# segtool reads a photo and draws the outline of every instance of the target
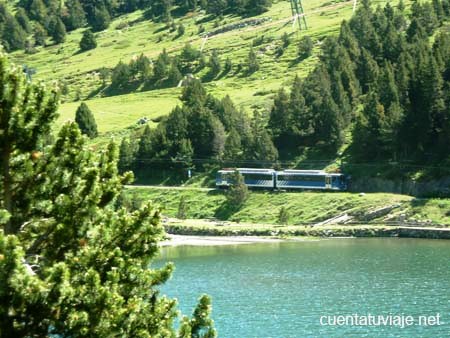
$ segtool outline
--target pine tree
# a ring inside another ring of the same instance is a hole
[[[34,32],[34,36],[35,44],[39,46],[44,46],[46,45],[46,41],[47,35],[45,30],[43,26],[38,23],[35,23]]]
[[[0,129],[6,132],[0,134],[1,169],[0,176],[0,281],[1,289],[0,318],[0,338],[56,335],[63,337],[110,337],[120,335],[131,337],[174,337],[189,332],[198,337],[216,337],[210,317],[211,309],[210,298],[202,296],[191,319],[185,318],[178,333],[173,326],[177,314],[175,301],[159,295],[159,286],[169,279],[173,268],[171,264],[157,270],[150,267],[158,252],[158,242],[163,236],[163,229],[160,223],[160,212],[147,204],[133,213],[114,207],[114,202],[122,190],[122,184],[130,181],[130,176],[119,176],[117,172],[117,148],[112,142],[103,151],[93,152],[87,144],[74,123],[64,125],[54,142],[45,142],[53,127],[57,113],[58,93],[54,90],[49,91],[43,85],[27,83],[20,68],[10,68],[2,55],[0,63],[1,100],[4,104],[0,114]]]
[[[259,15],[267,11],[268,11],[271,6],[271,0],[248,0],[247,3],[246,7],[247,13],[249,13],[255,15]]]
[[[16,12],[15,17],[17,21],[23,29],[25,32],[30,33],[32,30],[32,28],[28,17],[25,11],[22,7],[19,7]]]
[[[224,12],[227,8],[228,4],[227,5],[227,0],[208,0],[207,3],[207,8],[206,6],[207,13],[213,14],[218,16],[223,14]]]
[[[166,22],[170,22],[172,17],[171,16],[171,12],[173,4],[173,0],[154,0],[152,3],[151,8],[151,12],[154,17],[159,17],[161,21]]]
[[[251,74],[259,70],[259,63],[255,51],[251,47],[247,60],[247,65],[248,73]]]
[[[106,7],[102,4],[97,7],[95,7],[94,12],[93,19],[91,23],[92,29],[96,32],[104,30],[108,28],[110,24],[111,20],[111,17]]]
[[[63,43],[65,40],[66,34],[66,30],[64,25],[60,18],[59,17],[56,19],[56,23],[54,31],[52,35],[52,37],[56,44]]]
[[[80,0],[73,0],[69,2],[66,2],[67,9],[67,13],[64,17],[63,15],[63,20],[66,26],[67,30],[71,31],[79,28],[83,27],[86,21],[86,16],[82,6],[79,1]]]
[[[232,69],[232,65],[233,67],[231,59],[228,56],[225,62],[224,71],[224,73],[228,74],[226,73],[229,73]]]
[[[180,201],[178,207],[177,214],[177,218],[183,220],[187,218],[188,205],[187,204],[185,196],[181,196]]]
[[[151,159],[154,153],[153,151],[152,136],[152,132],[148,124],[145,128],[143,133],[140,138],[139,142],[138,151],[136,157],[136,167],[138,168],[145,167],[145,164],[147,160]]]
[[[153,70],[153,75],[154,81],[158,83],[159,82],[163,81],[168,75],[169,68],[168,68],[170,64],[170,59],[165,49],[164,49],[162,53],[160,54],[159,55],[154,65]]]
[[[218,50],[214,50],[209,60],[209,63],[210,71],[213,77],[217,76],[220,73],[221,69],[221,65],[219,55],[217,51]]]
[[[239,134],[235,129],[231,129],[231,130],[226,140],[224,148],[224,159],[227,160],[234,161],[232,160],[237,160],[241,157],[242,153],[242,149],[241,138]]]
[[[206,101],[207,95],[206,91],[200,81],[195,79],[185,87],[183,89],[182,95],[180,99],[186,106],[191,107],[203,107]]]
[[[133,155],[133,151],[130,143],[129,140],[128,140],[124,138],[120,144],[119,153],[118,169],[120,174],[122,174],[132,169],[132,165],[134,161]]]
[[[176,63],[174,62],[173,62],[169,70],[167,77],[167,82],[169,86],[174,86],[172,87],[178,86],[183,77]]]
[[[298,48],[298,57],[300,61],[301,61],[311,56],[314,45],[312,39],[308,36],[304,36],[300,41]]]
[[[35,20],[40,23],[43,24],[46,22],[48,13],[45,5],[42,0],[33,0],[30,6],[29,12],[29,16],[30,18]]]
[[[75,123],[76,122],[82,133],[86,135],[91,138],[94,138],[98,136],[97,125],[94,116],[91,111],[83,101],[76,111]]]
[[[93,49],[94,49],[97,47],[97,43],[94,35],[92,31],[91,30],[88,30],[84,31],[82,38],[80,42],[80,50],[83,51],[87,51]]]
[[[280,209],[278,216],[278,220],[277,220],[279,224],[286,225],[288,224],[290,219],[290,215],[288,210],[286,207],[282,206]]]
[[[248,187],[245,185],[243,176],[236,170],[230,178],[232,182],[231,186],[226,196],[227,197],[227,201],[230,207],[234,209],[238,209],[242,207],[245,202],[249,197]]]
[[[115,88],[122,88],[127,86],[130,80],[131,76],[131,71],[129,66],[121,61],[120,61],[113,70],[112,72],[111,81],[111,86]]]
[[[271,110],[269,119],[268,126],[271,131],[278,149],[284,149],[288,148],[292,146],[291,129],[291,124],[294,122],[291,115],[291,111],[289,105],[289,97],[286,92],[283,88],[281,88],[275,98],[273,106]]]
[[[2,39],[5,47],[7,51],[14,51],[19,49],[23,49],[25,47],[26,37],[26,33],[22,27],[13,16],[8,13],[5,18],[2,35]]]
[[[292,135],[295,139],[293,141],[294,145],[302,144],[305,145],[308,143],[308,140],[314,132],[313,125],[313,117],[309,108],[306,103],[303,93],[303,85],[299,77],[296,76],[293,83],[291,91],[289,104],[289,108],[291,119],[290,127]]]

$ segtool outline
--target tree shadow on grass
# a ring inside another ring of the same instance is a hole
[[[230,204],[229,201],[225,200],[219,207],[216,211],[214,216],[218,219],[223,221],[228,220],[237,212],[241,209],[240,208]]]

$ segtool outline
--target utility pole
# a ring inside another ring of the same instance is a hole
[[[294,20],[293,24],[295,25],[297,20],[298,21],[299,29],[301,30],[305,30],[309,27],[307,27],[306,19],[303,7],[302,2],[301,0],[290,0],[291,5],[292,13]]]

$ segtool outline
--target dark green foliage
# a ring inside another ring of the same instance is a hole
[[[94,138],[98,136],[97,125],[94,116],[88,106],[83,102],[78,108],[76,112],[75,121],[83,134],[84,134],[91,138]]]
[[[287,208],[283,206],[280,209],[278,216],[278,224],[287,225],[289,222],[290,218],[290,214]]]
[[[231,161],[238,160],[241,158],[243,153],[242,148],[241,138],[238,132],[234,129],[232,129],[229,134],[226,140],[224,147],[224,159],[227,160]]]
[[[131,71],[129,66],[121,61],[120,61],[113,70],[112,72],[111,81],[111,86],[115,88],[122,88],[126,86],[129,83],[131,75]]]
[[[179,331],[173,327],[177,316],[176,301],[159,295],[160,286],[170,278],[173,266],[169,264],[159,269],[153,268],[151,263],[158,256],[158,242],[164,235],[160,213],[148,203],[143,203],[142,207],[132,205],[133,213],[126,210],[126,201],[120,200],[123,184],[131,181],[131,175],[120,176],[117,171],[118,150],[112,141],[106,148],[92,151],[74,123],[64,124],[54,141],[49,140],[57,114],[58,92],[54,89],[48,90],[44,85],[27,83],[21,69],[10,67],[2,55],[0,61],[0,93],[3,104],[0,114],[0,137],[0,270],[0,338],[43,337],[54,335],[60,337],[216,337],[211,319],[211,304],[208,296],[202,296],[191,319],[184,318]]]
[[[247,69],[249,74],[251,74],[259,70],[259,62],[256,54],[253,48],[251,48],[248,55],[247,60]]]
[[[271,0],[247,0],[246,11],[246,13],[254,15],[258,15],[263,13],[267,11],[271,6]]]
[[[177,217],[179,219],[187,219],[188,205],[186,201],[185,196],[182,196],[180,199],[179,206],[178,204]]]
[[[66,3],[67,10],[67,14],[63,16],[63,20],[66,26],[67,30],[71,31],[80,28],[85,24],[86,20],[86,16],[84,11],[83,8],[78,0],[74,0]]]
[[[230,178],[232,184],[227,194],[227,201],[229,206],[234,209],[239,209],[245,202],[249,198],[249,193],[247,185],[246,186],[244,182],[244,178],[237,170]]]
[[[282,44],[283,48],[287,48],[291,43],[291,41],[290,36],[286,33],[284,33],[281,38],[282,42]]]
[[[183,77],[179,69],[177,64],[174,62],[173,62],[169,70],[167,77],[167,81],[168,85],[172,87],[176,87],[179,84]]]
[[[158,18],[162,21],[166,22],[170,22],[171,18],[172,0],[154,0],[151,5],[150,10],[151,15]]]
[[[23,49],[25,46],[27,34],[23,27],[13,15],[8,11],[6,7],[0,7],[0,32],[3,45],[7,51],[14,51],[19,49]],[[4,6],[2,3],[0,6]]]
[[[344,141],[344,134],[353,124],[353,154],[365,159],[406,159],[421,162],[442,159],[450,155],[449,147],[443,144],[449,140],[449,100],[445,98],[449,87],[450,63],[446,61],[450,56],[450,38],[438,34],[431,49],[428,39],[450,14],[446,3],[436,0],[431,3],[413,2],[410,24],[405,21],[402,2],[397,10],[388,4],[383,8],[372,9],[368,1],[364,1],[349,22],[343,21],[338,38],[329,37],[323,42],[319,65],[302,81],[295,79],[290,98],[283,89],[276,96],[268,124],[278,149],[291,152],[300,147],[313,145],[323,147],[333,152],[338,150]],[[300,50],[300,59],[311,55]],[[312,47],[313,43],[303,43]]]
[[[208,0],[207,2],[207,6],[206,8],[207,12],[216,15],[220,15],[224,13],[228,6],[227,0]]]
[[[97,43],[95,37],[95,36],[91,30],[86,30],[83,34],[82,38],[80,42],[80,50],[83,51],[87,51],[93,49],[94,49],[97,47]]]
[[[177,29],[177,33],[179,37],[183,36],[185,33],[185,28],[183,24],[180,24]]]
[[[91,25],[94,31],[101,31],[106,29],[110,26],[111,18],[110,14],[104,5],[100,5],[100,6],[94,8],[93,16],[91,21]]]
[[[25,32],[29,33],[32,31],[32,27],[31,25],[28,17],[25,10],[23,8],[19,7],[16,12],[15,17],[17,21],[23,29]]]
[[[229,73],[232,69],[232,65],[233,67],[231,59],[228,56],[225,62],[224,71],[224,73]]]
[[[52,36],[53,39],[56,44],[62,43],[65,41],[66,33],[66,29],[61,19],[58,17],[56,20],[55,26],[53,31]]]
[[[46,42],[47,35],[45,30],[43,26],[38,23],[35,24],[34,32],[34,36],[35,44],[39,46],[45,46]]]
[[[312,39],[308,36],[304,36],[300,41],[298,48],[298,57],[300,61],[301,61],[311,56],[314,45]]]
[[[134,154],[132,146],[129,140],[127,139],[123,139],[120,145],[119,152],[118,171],[122,174],[128,171],[132,170],[132,166],[134,162]]]
[[[246,16],[258,15],[264,13],[270,8],[272,4],[271,0],[209,0],[205,0],[201,7],[207,10],[208,13],[215,15],[221,15],[227,13],[234,13]]]
[[[188,86],[184,87],[182,92],[181,101],[191,108],[204,106],[205,102],[206,102],[207,94],[205,89],[199,80],[194,79],[190,82]]]
[[[213,77],[217,76],[220,73],[221,69],[221,65],[219,55],[217,51],[218,50],[214,50],[209,60],[209,63],[210,71]]]
[[[185,74],[188,73],[193,73],[199,68],[202,54],[198,50],[197,48],[193,47],[190,43],[186,43],[180,54],[179,58],[179,62],[180,68]]]

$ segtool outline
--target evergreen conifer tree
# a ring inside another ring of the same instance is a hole
[[[83,34],[82,38],[80,42],[80,50],[83,51],[87,51],[93,49],[97,47],[97,42],[95,37],[92,31],[90,30],[86,30]]]
[[[308,36],[304,36],[300,41],[298,49],[298,56],[300,61],[301,61],[311,56],[314,45],[312,39]]]
[[[124,173],[132,169],[132,165],[134,161],[133,154],[133,150],[129,141],[130,140],[128,140],[124,138],[121,142],[119,150],[119,156],[118,167],[119,173],[123,174]]]
[[[280,209],[278,216],[278,223],[283,225],[287,225],[288,224],[290,219],[290,215],[288,210],[286,207],[282,206]]]
[[[25,10],[21,7],[19,7],[16,12],[15,17],[17,21],[21,26],[25,32],[30,33],[32,30],[32,28],[28,17]]]
[[[160,213],[148,204],[131,214],[124,208],[115,209],[114,202],[122,190],[122,183],[130,182],[131,176],[119,176],[117,172],[117,147],[111,142],[105,150],[96,153],[89,149],[74,122],[64,125],[54,142],[46,142],[57,114],[58,93],[56,89],[47,90],[44,85],[27,83],[21,69],[9,67],[5,57],[0,56],[0,99],[3,103],[0,121],[0,169],[0,297],[0,338],[41,337],[52,335],[67,337],[110,337],[114,336],[139,337],[216,337],[210,317],[211,303],[207,296],[202,297],[191,318],[184,319],[178,332],[172,327],[176,316],[175,301],[159,295],[158,286],[168,280],[173,269],[170,264],[158,270],[149,266],[159,250],[157,243],[163,236],[163,229],[160,224]]]
[[[187,204],[185,196],[181,196],[180,201],[178,207],[177,214],[177,218],[183,220],[187,218],[188,205]]]
[[[38,23],[35,23],[34,32],[34,36],[35,44],[39,46],[45,46],[46,42],[47,34],[43,26]]]
[[[256,54],[253,48],[251,48],[248,55],[247,61],[247,65],[248,73],[251,74],[259,70],[259,62]]]
[[[103,4],[102,4],[97,7],[95,7],[94,12],[93,18],[91,24],[93,30],[97,32],[100,31],[107,29],[109,26],[111,21],[111,17],[110,14],[107,9]]]
[[[84,134],[91,138],[94,138],[98,136],[97,125],[94,116],[88,106],[84,102],[83,101],[76,111],[76,115],[75,120],[81,131]]]
[[[73,1],[66,2],[67,11],[67,15],[63,16],[63,20],[66,26],[67,30],[71,31],[79,28],[83,27],[86,21],[86,16],[82,6],[79,1],[80,0],[71,0]]]
[[[209,60],[209,63],[210,71],[213,77],[217,76],[220,73],[221,69],[221,65],[219,56],[217,50],[214,50]]]
[[[62,43],[65,41],[66,33],[66,29],[61,19],[58,17],[56,20],[56,22],[53,34],[52,33],[52,37],[56,44]]]
[[[242,149],[241,138],[239,134],[235,129],[231,129],[231,130],[226,140],[224,148],[224,159],[227,160],[234,161],[232,160],[237,160],[241,157],[242,153]]]
[[[238,209],[242,207],[245,202],[249,197],[248,187],[245,185],[243,176],[236,170],[231,177],[232,184],[227,194],[227,201],[230,207],[234,209]]]

